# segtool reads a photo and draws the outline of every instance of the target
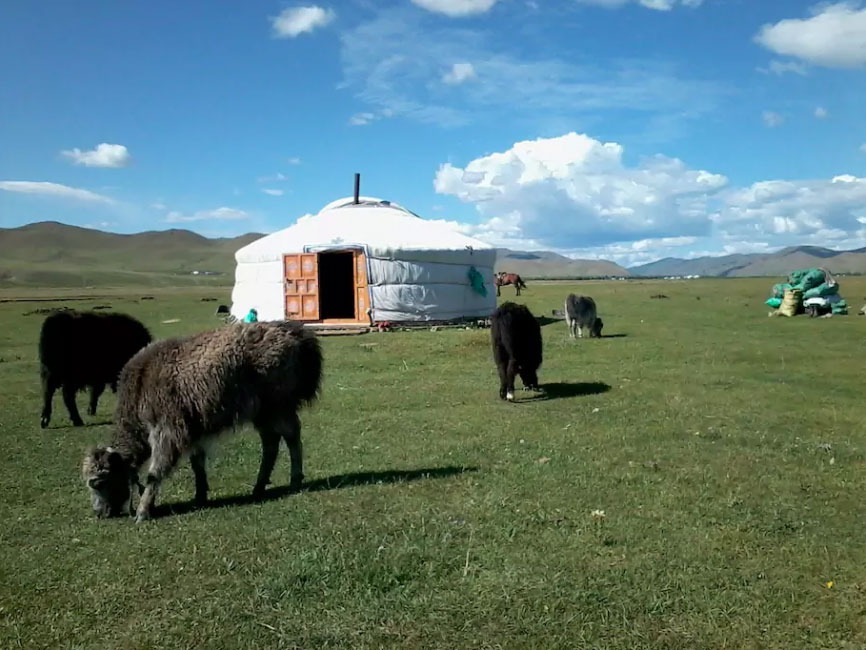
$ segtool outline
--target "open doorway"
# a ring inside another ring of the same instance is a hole
[[[342,251],[320,253],[318,263],[319,280],[320,316],[321,320],[330,319],[355,319],[355,294],[354,255],[352,251]]]

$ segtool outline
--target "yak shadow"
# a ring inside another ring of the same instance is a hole
[[[54,419],[48,426],[43,429],[49,431],[55,430],[59,431],[64,430],[81,430],[92,427],[111,425],[115,423],[113,419],[98,419],[90,421],[85,420],[83,425],[79,426],[76,426],[71,423],[67,424],[55,424]],[[42,427],[38,423],[37,426]]]
[[[560,318],[553,318],[546,316],[537,316],[536,319],[541,327],[545,327],[552,324],[559,323],[566,324],[566,320],[564,317]],[[629,336],[624,333],[617,333],[615,334],[602,334],[600,338],[623,338]]]
[[[611,386],[602,382],[555,382],[541,385],[541,392],[531,397],[517,400],[514,404],[531,403],[556,399],[569,398],[600,394],[607,392],[611,389]]]
[[[203,505],[198,505],[193,501],[157,505],[154,514],[155,518],[188,514],[198,510],[247,505],[282,499],[299,492],[316,492],[368,485],[401,483],[425,479],[439,479],[477,471],[478,467],[465,467],[448,466],[433,468],[424,468],[413,470],[393,470],[347,473],[305,482],[298,491],[286,485],[271,488],[266,491],[263,497],[254,497],[250,494],[237,495],[212,499]]]
[[[537,321],[541,327],[556,323],[565,323],[565,318],[551,318],[547,316],[536,316]]]

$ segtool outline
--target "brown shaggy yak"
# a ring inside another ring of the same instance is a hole
[[[115,392],[119,374],[125,363],[140,350],[151,342],[151,335],[141,322],[125,314],[81,312],[69,310],[50,314],[43,323],[40,334],[39,347],[40,369],[43,393],[42,428],[47,427],[51,421],[53,396],[57,389],[62,388],[63,399],[74,427],[83,425],[76,403],[76,393],[90,386],[89,415],[95,414],[99,398],[108,384]]]
[[[91,504],[98,517],[118,515],[128,509],[132,515],[132,487],[139,487],[139,469],[149,459],[146,481],[137,510],[137,522],[151,518],[159,487],[181,458],[188,454],[195,479],[195,499],[198,504],[206,503],[208,488],[205,466],[207,444],[223,431],[251,421],[260,434],[262,445],[261,465],[252,495],[263,496],[275,463],[281,438],[287,444],[291,459],[291,487],[298,490],[303,480],[302,451],[298,408],[315,400],[320,389],[322,358],[319,343],[314,334],[295,322],[238,324],[186,338],[156,342],[132,358],[122,372],[119,385],[115,435],[110,446],[89,450],[82,465],[83,478],[91,491]]]

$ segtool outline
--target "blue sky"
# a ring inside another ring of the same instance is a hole
[[[244,3],[207,1],[124,3],[106,1],[5,3],[0,8],[0,225],[52,220],[122,232],[183,227],[211,236],[274,231],[352,191],[352,173],[361,172],[363,193],[396,201],[427,218],[447,220],[466,233],[511,248],[554,249],[579,257],[603,257],[631,265],[661,257],[771,250],[794,243],[850,248],[866,245],[866,2],[818,3],[787,0],[360,0]]]

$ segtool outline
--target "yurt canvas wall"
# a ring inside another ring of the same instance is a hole
[[[257,308],[259,320],[281,320],[287,318],[326,323],[368,323],[372,321],[443,321],[469,317],[487,317],[495,308],[496,301],[493,274],[496,251],[487,244],[454,231],[444,223],[424,220],[398,205],[363,196],[356,205],[351,198],[336,201],[326,206],[316,215],[303,218],[295,225],[260,239],[237,251],[236,281],[232,296],[232,314],[240,319],[251,308]],[[487,295],[482,295],[472,288],[469,275],[473,267],[483,278]]]

